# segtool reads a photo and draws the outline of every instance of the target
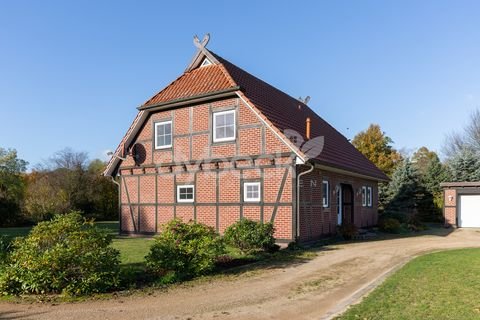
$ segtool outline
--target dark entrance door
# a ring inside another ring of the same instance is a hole
[[[353,187],[349,184],[341,184],[342,200],[342,224],[350,224],[354,223],[354,194]]]

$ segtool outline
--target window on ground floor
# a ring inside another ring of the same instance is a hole
[[[367,204],[367,190],[366,186],[362,186],[362,205],[364,208]]]
[[[367,205],[368,207],[372,207],[372,201],[373,203],[372,198],[373,198],[372,191],[372,187],[367,187]]]
[[[325,180],[323,181],[322,182],[322,203],[324,208],[329,207],[330,195],[329,197],[330,193],[329,181]]]
[[[178,186],[177,187],[177,202],[193,202],[194,200],[194,186],[192,185],[180,185]]]

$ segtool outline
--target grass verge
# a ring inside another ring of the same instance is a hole
[[[480,289],[480,249],[462,249],[460,250],[452,250],[428,254],[414,259],[393,275],[371,293],[359,304],[353,306],[337,319],[360,319],[364,320],[385,319],[480,319],[480,301],[477,296]]]

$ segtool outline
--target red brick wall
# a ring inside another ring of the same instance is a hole
[[[272,221],[276,229],[275,236],[280,240],[290,240],[294,238],[295,187],[294,183],[296,173],[292,151],[239,99],[234,98],[155,113],[149,116],[134,141],[142,152],[141,160],[136,163],[130,155],[118,169],[121,176],[121,231],[132,233],[153,233],[161,231],[161,226],[175,217],[186,221],[193,220],[204,223],[215,228],[221,233],[230,225],[242,217],[265,222]],[[313,240],[336,232],[337,220],[336,186],[341,183],[352,184],[355,197],[355,224],[360,227],[375,225],[377,221],[377,182],[360,179],[325,171],[316,170],[304,177],[301,192],[300,230],[301,240]],[[237,137],[233,142],[213,143],[211,131],[213,111],[236,109]],[[171,119],[173,127],[173,148],[154,150],[154,123]],[[249,181],[261,181],[261,203],[245,203],[242,198],[243,183]],[[195,199],[193,203],[176,203],[176,190],[178,184],[191,184],[195,186]],[[362,207],[360,190],[363,185],[373,187],[373,208]],[[321,189],[323,179],[330,181],[330,208],[322,208]],[[317,180],[317,186],[310,183]]]
[[[194,220],[210,225],[222,233],[231,224],[238,220],[241,216],[256,220],[271,221],[274,213],[275,236],[279,239],[289,240],[293,239],[292,200],[292,185],[294,176],[293,161],[290,148],[283,143],[240,99],[233,98],[214,102],[154,113],[149,116],[132,144],[138,144],[143,153],[142,159],[136,163],[131,156],[122,162],[119,171],[121,178],[121,227],[123,232],[151,233],[160,232],[163,224],[176,217],[185,221]],[[212,112],[229,109],[236,109],[237,137],[234,142],[214,143],[211,134]],[[154,123],[171,119],[173,127],[173,147],[168,149],[154,150]],[[243,181],[263,181],[261,193],[263,200],[259,203],[243,203]],[[176,203],[176,186],[180,184],[191,184],[195,186],[195,203]],[[211,161],[221,157],[221,162]]]
[[[444,189],[444,211],[445,225],[450,226],[456,226],[457,224],[457,217],[456,213],[457,209],[457,196],[456,189]]]
[[[318,239],[324,236],[330,235],[336,232],[338,220],[337,213],[338,206],[337,199],[337,187],[341,184],[352,185],[354,195],[354,223],[358,228],[377,225],[378,215],[378,210],[377,206],[378,196],[378,191],[377,182],[318,169],[314,171],[301,177],[300,204],[300,237],[301,241]],[[366,207],[362,206],[362,197],[361,190],[362,186],[371,186],[373,195],[372,207]],[[330,191],[329,195],[330,199],[329,207],[324,208],[322,201],[322,180],[329,181]],[[307,168],[302,168],[303,172]]]

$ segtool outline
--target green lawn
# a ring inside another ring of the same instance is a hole
[[[109,221],[105,222],[96,222],[97,226],[107,229],[114,237],[112,246],[120,251],[121,257],[121,261],[123,265],[134,265],[143,264],[145,255],[148,253],[151,243],[151,238],[139,237],[123,237],[118,235],[119,223],[114,221]],[[25,236],[31,231],[31,227],[19,227],[15,228],[0,228],[0,235],[5,235],[14,237]]]
[[[352,307],[344,314],[336,319],[360,319],[364,320],[377,319],[480,319],[480,249],[460,249],[428,254],[417,258],[410,262],[387,280],[370,294],[359,304]]]

